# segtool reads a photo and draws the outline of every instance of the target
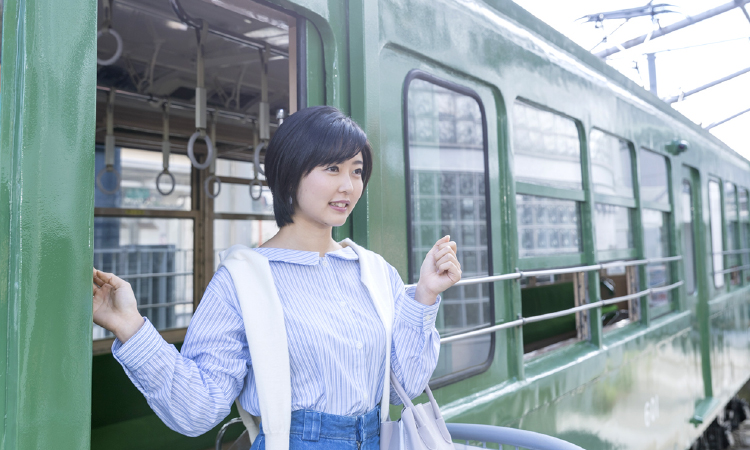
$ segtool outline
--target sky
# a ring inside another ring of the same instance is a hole
[[[648,90],[649,82],[646,53],[656,53],[656,75],[658,96],[662,98],[675,96],[750,66],[750,22],[738,7],[730,11],[610,56],[606,62]],[[587,50],[599,51],[638,36],[646,34],[654,27],[650,17],[635,18],[628,21],[620,20],[605,21],[602,28],[578,19],[585,15],[647,5],[648,0],[513,0],[519,5]],[[727,118],[750,107],[750,72],[688,97],[671,105],[694,122],[704,126]],[[750,160],[750,111],[709,131],[746,158]],[[662,27],[724,4],[733,0],[655,0],[654,4],[668,3],[681,12],[657,16]],[[599,44],[608,35],[608,42]],[[750,3],[745,7],[750,12]]]

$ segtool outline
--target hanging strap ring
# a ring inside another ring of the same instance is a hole
[[[115,38],[117,45],[116,50],[113,56],[108,59],[97,58],[97,64],[104,66],[108,66],[113,64],[119,59],[122,54],[123,50],[123,42],[121,37],[119,33],[112,28],[108,27],[102,29],[98,31],[97,36],[97,40],[103,36],[103,35],[108,34]]]
[[[262,196],[263,188],[263,184],[261,180],[255,179],[250,182],[249,186],[250,196],[254,201],[260,200]],[[258,185],[258,192],[257,197],[255,194],[254,196],[254,191],[253,187]]]
[[[165,169],[157,176],[156,183],[156,188],[160,194],[165,196],[170,195],[174,191],[176,184],[175,178],[172,173]],[[171,181],[171,186],[169,190],[163,191],[160,186],[160,182],[161,178],[165,175],[169,177]]]
[[[112,195],[119,191],[121,182],[121,177],[120,173],[111,166],[108,166],[103,168],[97,173],[96,178],[96,185],[101,192],[107,195]],[[115,176],[115,185],[114,189],[110,190],[106,189],[103,185],[102,181],[103,175],[107,172],[112,172]]]
[[[207,154],[204,162],[199,164],[195,157],[194,152],[194,146],[195,142],[201,135],[200,131],[197,131],[191,135],[187,147],[187,153],[190,160],[193,166],[198,169],[205,169],[209,167],[213,159],[214,153],[214,147],[212,141],[208,135],[201,136],[207,147]]]
[[[204,180],[204,192],[207,197],[211,199],[214,199],[218,197],[221,191],[221,179],[215,175],[211,175]],[[214,193],[210,188],[212,180],[216,186],[216,190]]]
[[[260,162],[260,151],[268,144],[264,142],[262,142],[255,146],[254,153],[254,162],[256,173],[259,173],[265,176],[265,173],[263,169],[261,169]]]

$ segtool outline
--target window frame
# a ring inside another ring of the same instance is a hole
[[[409,284],[414,282],[414,271],[415,263],[412,250],[414,238],[412,231],[413,217],[412,208],[410,151],[409,140],[409,106],[408,95],[411,82],[415,80],[422,80],[471,98],[477,102],[482,118],[482,148],[484,160],[485,206],[487,237],[487,253],[488,275],[494,274],[490,192],[490,181],[489,174],[490,170],[487,117],[485,107],[480,95],[472,89],[454,82],[440,78],[434,75],[419,69],[412,69],[407,74],[403,83],[402,98],[403,131],[404,147],[406,206],[407,268],[407,277]],[[487,371],[493,363],[496,347],[496,333],[490,333],[489,353],[487,359],[481,364],[473,366],[430,380],[429,385],[435,389],[451,384]],[[485,327],[492,327],[495,323],[495,283],[490,283],[489,293],[490,321]]]
[[[516,217],[514,229],[515,237],[518,241],[516,259],[517,268],[521,270],[548,269],[562,267],[584,265],[586,258],[584,216],[584,210],[587,203],[585,177],[586,151],[585,135],[582,123],[578,119],[535,102],[521,96],[514,98],[513,105],[518,102],[570,120],[575,124],[578,133],[579,149],[579,164],[582,180],[580,190],[548,186],[525,182],[516,181],[514,168],[511,163],[512,182],[514,187],[513,209],[516,207],[515,195],[526,195],[563,200],[570,200],[578,202],[581,250],[577,253],[524,257],[520,257],[520,241],[518,233],[518,218]],[[511,156],[515,158],[515,151],[511,138],[509,151]]]
[[[710,250],[709,254],[711,261],[711,269],[710,274],[713,281],[711,284],[714,294],[718,294],[725,290],[727,285],[725,272],[721,274],[723,282],[722,286],[717,286],[716,281],[717,279],[716,274],[717,270],[715,266],[715,255],[717,252],[713,245],[713,230],[714,218],[711,213],[711,183],[716,183],[719,190],[719,214],[717,227],[721,232],[721,247],[718,251],[722,256],[722,262],[723,266],[720,270],[726,270],[726,265],[724,259],[724,253],[726,246],[726,240],[724,222],[724,202],[723,179],[709,174],[707,188],[709,214],[708,233],[708,241],[710,245]]]
[[[598,127],[592,127],[589,132],[588,139],[590,154],[591,138],[591,133],[597,131],[616,139],[627,142],[630,155],[630,162],[631,180],[633,193],[632,197],[597,193],[594,188],[592,179],[591,181],[591,189],[593,196],[593,200],[592,211],[596,208],[596,204],[604,204],[628,208],[630,210],[632,227],[631,231],[633,239],[633,248],[629,249],[603,250],[593,249],[596,255],[597,262],[604,262],[622,259],[634,259],[638,257],[638,248],[636,237],[637,228],[641,225],[637,212],[638,202],[638,189],[636,185],[638,183],[637,172],[637,162],[634,143],[622,137]],[[592,214],[592,228],[596,237],[596,225],[595,214]],[[589,163],[593,168],[593,162]],[[589,153],[589,159],[591,162],[591,157]]]
[[[741,231],[742,223],[740,219],[739,196],[739,189],[736,183],[723,178],[721,181],[722,199],[722,209],[724,240],[724,270],[732,269],[738,267],[742,267],[743,254],[733,254],[727,252],[740,251],[742,248],[742,238]],[[742,270],[725,272],[725,285],[728,291],[732,291],[742,287]],[[730,238],[730,231],[727,210],[728,205],[727,192],[727,185],[731,185],[734,193],[734,208],[736,227]],[[732,275],[739,277],[737,284],[732,282]],[[730,239],[734,240],[734,248],[729,248]],[[735,267],[732,267],[733,260],[738,263]]]
[[[669,214],[665,224],[668,235],[668,254],[664,257],[673,256],[669,253],[675,253],[676,237],[675,233],[676,219],[674,209],[675,195],[673,190],[672,162],[669,156],[644,146],[640,146],[638,153],[647,152],[664,159],[666,174],[666,190],[668,198],[667,202],[642,201],[642,180],[640,168],[642,161],[641,155],[638,155],[638,193],[639,213],[638,224],[641,235],[641,245],[645,246],[644,237],[645,231],[643,225],[643,214],[644,210],[656,211]],[[651,307],[649,298],[644,301],[649,321],[680,310],[680,306],[677,296],[679,295],[676,290],[671,290],[666,293],[670,297],[666,305]],[[678,272],[677,262],[665,262],[669,269],[668,279],[664,285],[666,286],[674,283],[675,276]],[[642,276],[641,289],[649,288],[648,265],[644,265],[640,275]],[[646,252],[644,247],[641,254],[645,256]]]
[[[737,184],[735,184],[737,191],[738,217],[740,241],[739,245],[743,252],[740,256],[741,265],[746,266],[750,265],[750,253],[745,252],[749,248],[750,238],[750,193],[747,188]],[[747,216],[743,219],[742,215],[740,195],[744,192],[749,211]],[[744,286],[750,283],[750,269],[745,269],[740,271],[742,275],[741,286]]]

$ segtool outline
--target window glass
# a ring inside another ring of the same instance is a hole
[[[628,142],[610,135],[598,130],[593,130],[590,134],[590,148],[592,165],[592,183],[596,193],[626,197],[633,197],[632,167],[631,158],[631,149]]]
[[[216,159],[215,175],[220,176],[254,179],[254,164],[251,162],[222,159]],[[264,180],[265,178],[263,174],[259,172],[258,177],[259,179]],[[264,164],[260,164],[262,171],[264,168]]]
[[[597,250],[600,251],[630,249],[634,248],[632,229],[632,209],[630,208],[606,204],[597,203],[595,207],[595,222]]]
[[[740,225],[742,232],[742,238],[740,246],[744,251],[750,247],[750,216],[748,208],[748,191],[745,189],[739,189],[738,193],[739,199],[739,207]],[[743,252],[742,255],[742,265],[745,266],[750,265],[750,254]],[[745,281],[750,282],[750,270],[745,270]]]
[[[262,193],[259,200],[253,200],[250,195],[250,184],[238,184],[222,183],[219,196],[214,199],[214,213],[221,213],[267,214],[273,215],[273,197],[269,188],[265,186],[262,187]],[[252,189],[258,189],[256,186]]]
[[[709,204],[710,222],[711,244],[715,287],[720,288],[724,286],[724,274],[719,272],[724,271],[723,250],[723,235],[721,209],[721,190],[718,182],[714,180],[710,180],[708,185],[709,191]]]
[[[660,258],[669,256],[669,213],[655,210],[644,209],[642,213],[642,221],[644,233],[644,245],[646,258]],[[668,285],[670,282],[670,263],[656,263],[647,265],[648,281],[648,288]],[[668,303],[669,297],[669,291],[665,292],[655,293],[650,296],[649,305],[651,307],[659,306]]]
[[[669,204],[668,185],[668,178],[666,158],[653,152],[643,149],[640,153],[640,159],[639,166],[641,179],[640,180],[640,191],[641,201]]]
[[[734,184],[726,181],[724,184],[725,217],[727,238],[727,250],[731,250],[735,251],[740,249],[739,230],[739,217],[737,207],[737,199],[736,190]],[[735,268],[740,266],[741,255],[735,253],[726,255],[726,259],[728,268]],[[737,285],[741,283],[741,275],[739,271],[729,272],[730,284]]]
[[[193,313],[193,221],[189,219],[129,218],[95,217],[94,222],[94,265],[97,269],[116,274],[131,284],[138,303],[139,312],[148,318],[158,330],[187,327]],[[112,337],[111,333],[94,324],[93,339]]]
[[[120,148],[115,148],[115,169],[121,176],[120,189],[111,194],[106,193],[95,185],[95,207],[108,208],[175,210],[191,210],[191,164],[186,155],[170,154],[169,172],[175,177],[175,189],[168,195],[163,195],[156,189],[156,179],[163,170],[163,161],[161,152]],[[97,175],[105,167],[103,147],[97,145],[95,153],[95,170]],[[116,187],[114,174],[104,172],[100,180],[105,190],[109,191]],[[171,186],[168,176],[162,176],[161,181],[161,187],[163,191],[168,191]]]
[[[213,226],[214,238],[214,270],[217,270],[220,262],[219,253],[234,245],[240,244],[252,248],[256,248],[271,238],[277,233],[279,229],[274,220],[230,220],[216,219]]]
[[[683,180],[681,201],[682,201],[681,209],[682,213],[682,234],[683,260],[685,271],[685,279],[686,291],[689,295],[695,292],[695,279],[696,275],[695,258],[695,251],[693,229],[693,214],[691,184],[688,180]]]
[[[514,175],[516,181],[577,190],[582,189],[582,178],[579,136],[577,126],[573,120],[529,105],[516,100],[513,112],[513,135]]]
[[[489,220],[487,213],[485,146],[483,139],[483,118],[479,103],[474,98],[420,79],[413,79],[408,86],[408,150],[411,214],[410,259],[411,279],[417,281],[423,258],[439,237],[449,234],[458,244],[458,258],[461,263],[464,277],[486,276],[490,273]],[[491,311],[492,285],[480,285],[454,287],[443,293],[442,305],[435,325],[443,336],[494,323]],[[480,365],[488,359],[492,339],[488,335],[443,345],[433,378],[439,377]]]
[[[516,199],[518,230],[518,238],[520,243],[519,258],[548,255],[581,253],[582,247],[579,202],[527,195],[517,195]]]

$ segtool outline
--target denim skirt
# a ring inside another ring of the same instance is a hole
[[[310,410],[298,410],[292,412],[290,432],[290,450],[324,449],[339,450],[379,450],[380,442],[380,405],[364,415],[356,416],[343,416],[318,412]],[[251,450],[265,450],[265,437],[261,423],[260,432],[252,445]]]

